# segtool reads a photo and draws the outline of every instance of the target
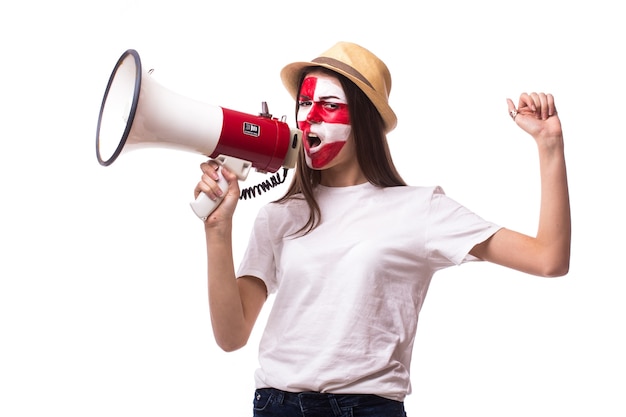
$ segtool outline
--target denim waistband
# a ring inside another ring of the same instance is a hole
[[[320,402],[333,399],[345,406],[357,406],[360,404],[383,400],[392,401],[373,394],[346,394],[324,393],[310,391],[298,392],[289,392],[271,388],[266,389],[273,393],[277,400],[277,402],[298,403],[310,401]]]
[[[302,416],[315,416],[319,415],[332,416],[340,416],[351,415],[345,411],[352,409],[358,409],[363,411],[364,415],[377,415],[376,410],[389,410],[391,413],[383,415],[393,415],[404,416],[404,407],[403,403],[372,394],[345,394],[310,392],[288,392],[273,388],[262,388],[256,390],[256,406],[266,408],[269,402],[278,406],[282,405],[302,411]],[[364,413],[369,410],[373,413]]]

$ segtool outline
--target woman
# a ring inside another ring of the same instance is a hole
[[[297,124],[303,132],[303,148],[292,183],[284,197],[265,206],[258,215],[244,259],[235,274],[231,244],[232,218],[240,194],[236,177],[222,168],[229,186],[221,205],[205,220],[210,313],[216,341],[227,352],[244,346],[269,293],[276,297],[261,341],[254,402],[254,416],[405,416],[403,400],[410,391],[409,368],[419,312],[432,276],[439,269],[473,260],[488,261],[531,274],[549,277],[567,274],[569,263],[570,231],[569,202],[561,126],[551,94],[521,94],[517,108],[511,100],[507,100],[512,120],[535,139],[539,152],[542,188],[539,226],[535,238],[489,223],[446,196],[439,187],[407,187],[393,165],[385,135],[396,126],[396,116],[387,102],[392,81],[386,65],[371,52],[353,43],[340,42],[311,62],[296,62],[285,67],[281,73],[284,84],[297,101]],[[216,185],[218,166],[212,162],[202,164],[203,175],[194,193],[205,192],[212,200],[223,194]]]

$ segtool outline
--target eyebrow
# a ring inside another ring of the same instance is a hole
[[[331,95],[327,95],[329,96],[323,96],[319,98],[320,100],[335,99],[340,100],[344,100],[344,99],[337,96]]]
[[[327,96],[325,96],[319,97],[319,101],[325,101],[330,99],[334,99],[344,101],[346,101],[347,100],[338,96],[330,95]],[[299,99],[306,99],[310,100],[313,98],[305,94],[300,94],[299,97]]]

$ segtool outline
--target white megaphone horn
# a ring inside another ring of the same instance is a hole
[[[100,165],[107,166],[114,162],[122,152],[147,147],[169,148],[198,153],[214,159],[237,175],[240,180],[245,180],[252,166],[259,172],[275,172],[280,168],[294,168],[302,137],[301,130],[290,128],[285,122],[272,117],[264,102],[261,115],[251,115],[195,101],[177,94],[161,86],[151,79],[149,72],[143,70],[139,56],[135,50],[129,49],[118,60],[108,82],[99,114],[96,139],[96,153]],[[218,206],[221,200],[213,201],[203,193],[190,205],[198,217],[204,219]],[[220,172],[219,186],[225,193],[227,185]]]

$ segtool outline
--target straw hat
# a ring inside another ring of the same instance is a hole
[[[356,44],[347,42],[339,42],[318,57],[309,62],[296,62],[288,65],[283,68],[280,75],[284,85],[293,98],[297,100],[300,77],[303,70],[309,67],[321,67],[329,69],[346,77],[356,84],[369,98],[378,110],[384,120],[386,134],[394,129],[397,123],[397,119],[395,114],[388,103],[389,94],[391,89],[391,75],[386,65],[370,51]]]

